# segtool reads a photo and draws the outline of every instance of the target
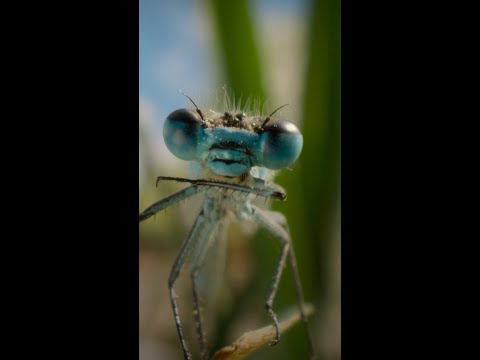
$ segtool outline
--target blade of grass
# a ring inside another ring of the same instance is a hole
[[[233,90],[237,99],[241,96],[245,99],[250,96],[259,101],[265,100],[265,92],[262,83],[262,73],[258,51],[254,34],[254,30],[248,8],[248,2],[244,0],[229,1],[221,0],[209,0],[212,16],[216,31],[216,35],[219,51],[218,55],[221,59],[224,65],[224,72],[227,86]]]

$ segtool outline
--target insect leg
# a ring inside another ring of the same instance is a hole
[[[201,190],[196,186],[191,186],[184,189],[165,198],[158,201],[150,206],[142,212],[139,216],[139,223],[149,218],[158,212],[170,206],[198,193]]]
[[[177,302],[176,300],[177,296],[173,288],[174,283],[178,277],[183,266],[188,256],[204,225],[205,220],[204,211],[203,209],[197,217],[189,235],[183,245],[177,257],[173,266],[169,277],[168,284],[173,312],[176,325],[177,331],[185,358],[187,360],[191,360],[191,356],[187,347],[180,319]]]
[[[267,217],[283,227],[288,234],[289,241],[290,243],[289,258],[288,258],[295,286],[297,300],[301,317],[307,336],[310,354],[312,359],[315,357],[315,352],[313,344],[313,340],[311,332],[308,323],[307,317],[305,311],[305,304],[302,286],[299,273],[295,254],[294,249],[291,243],[290,230],[285,216],[278,212],[259,209],[255,209],[256,212],[262,212]]]
[[[282,249],[276,265],[270,291],[265,305],[268,313],[274,323],[276,331],[276,339],[269,345],[272,346],[278,343],[280,336],[279,327],[277,317],[272,308],[273,303],[287,258],[291,246],[290,236],[286,230],[269,216],[268,212],[262,210],[252,205],[251,208],[251,214],[255,220],[256,220],[265,228],[281,241]]]

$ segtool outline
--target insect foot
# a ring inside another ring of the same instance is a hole
[[[271,301],[267,301],[266,304],[266,308],[268,313],[272,319],[274,323],[276,335],[275,339],[269,343],[269,346],[274,346],[278,344],[280,339],[280,334],[278,320],[276,315],[273,311],[272,309],[272,305]]]

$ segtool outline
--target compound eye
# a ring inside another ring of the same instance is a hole
[[[261,135],[261,140],[264,144],[263,149],[263,165],[268,168],[274,170],[283,168],[288,166],[295,162],[301,152],[303,144],[303,137],[298,128],[292,123],[286,120],[280,120],[267,124],[264,129]]]
[[[168,149],[177,157],[183,160],[192,160],[196,157],[197,140],[198,134],[201,128],[202,122],[200,116],[196,111],[187,109],[179,109],[170,114],[165,121],[163,129],[163,136]]]

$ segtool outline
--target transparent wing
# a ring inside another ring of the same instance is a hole
[[[215,303],[219,301],[224,288],[224,276],[226,264],[227,246],[227,240],[228,218],[225,217],[217,223],[216,229],[208,240],[203,251],[205,251],[204,258],[201,265],[198,277],[198,288],[201,296],[204,300],[205,306],[210,307],[217,305]],[[196,251],[196,255],[203,249],[197,248]]]

